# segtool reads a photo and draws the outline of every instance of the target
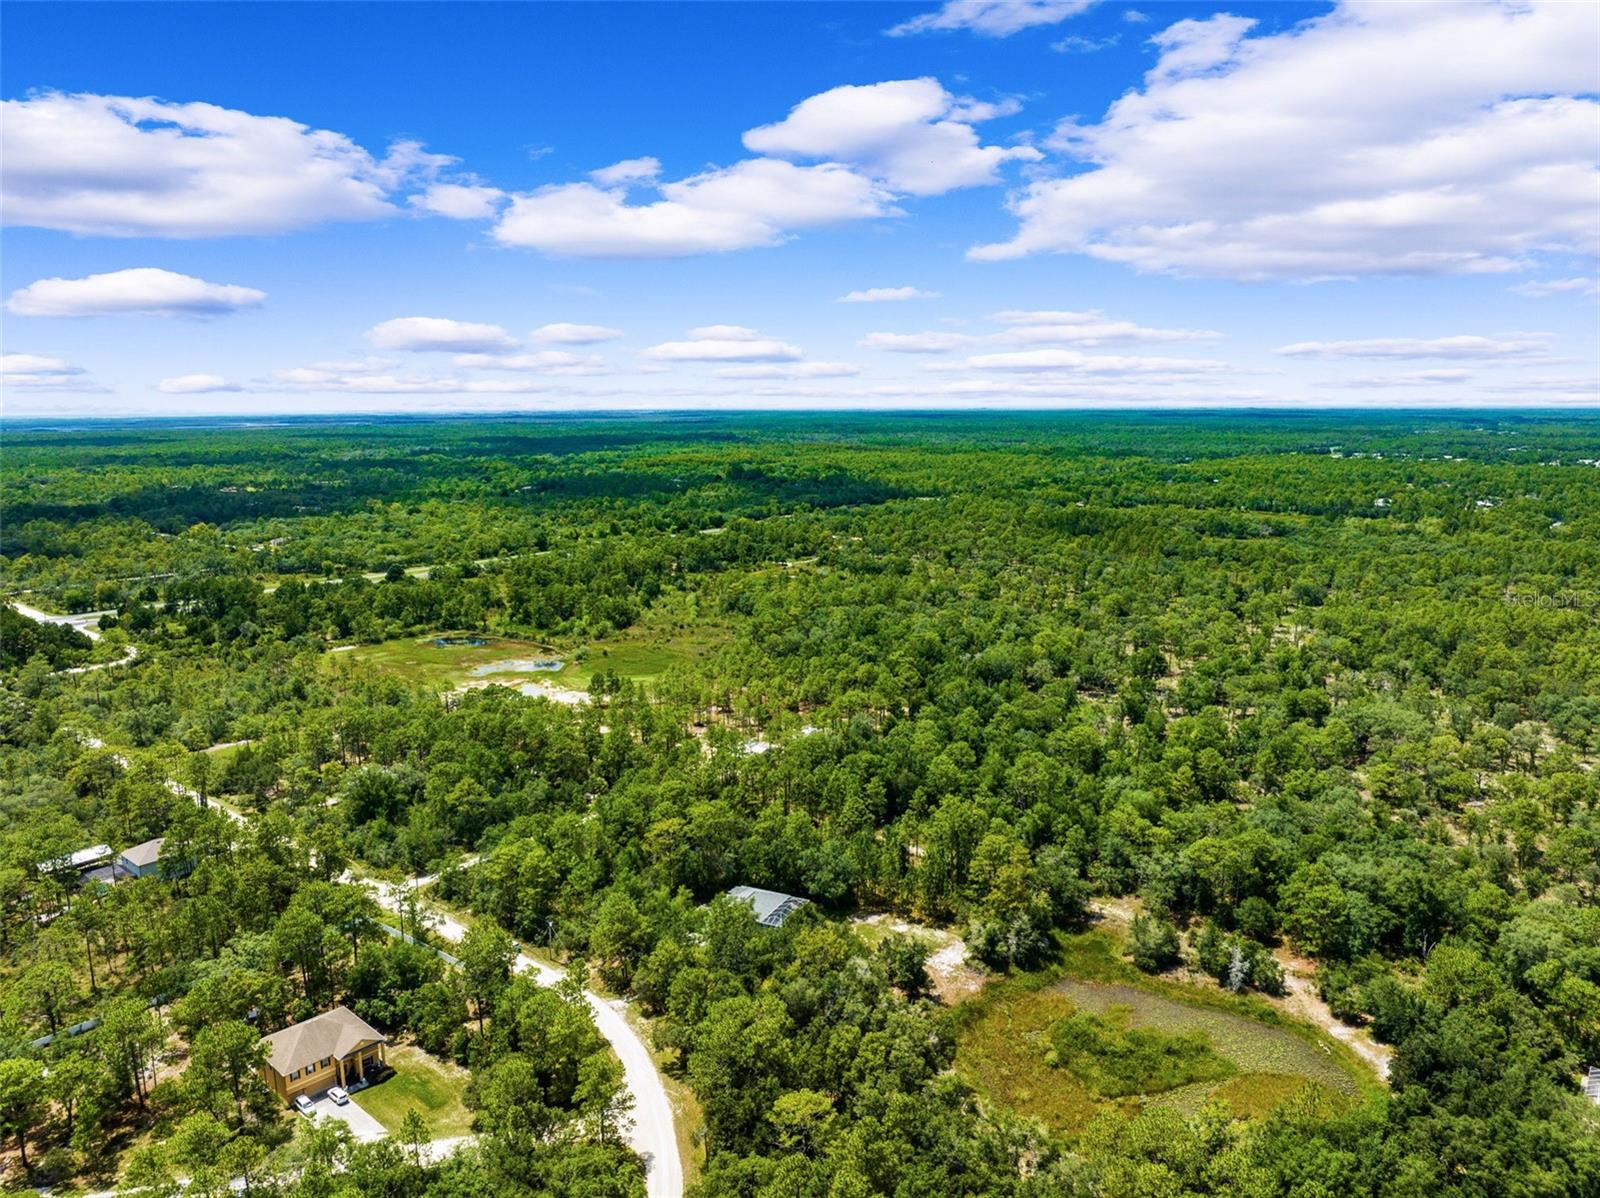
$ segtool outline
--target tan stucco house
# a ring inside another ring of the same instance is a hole
[[[294,1024],[264,1038],[267,1057],[261,1074],[269,1087],[287,1103],[299,1094],[318,1092],[338,1084],[347,1087],[363,1079],[371,1079],[385,1067],[386,1037],[342,1005],[300,1023]]]

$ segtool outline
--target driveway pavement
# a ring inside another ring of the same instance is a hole
[[[676,1134],[673,1109],[649,1048],[624,1015],[628,1004],[586,991],[584,995],[601,1035],[609,1042],[624,1068],[624,1084],[634,1099],[628,1141],[645,1163],[646,1198],[682,1198],[684,1190],[683,1169]],[[513,966],[515,972],[531,976],[541,985],[550,986],[564,978],[566,972],[520,952]],[[380,906],[391,911],[403,910],[406,887],[369,879],[365,881]],[[431,929],[453,944],[465,936],[465,926],[443,913],[425,908]],[[346,880],[357,880],[347,873]]]
[[[315,1100],[313,1118],[319,1122],[329,1119],[338,1119],[348,1124],[356,1141],[367,1142],[383,1138],[387,1133],[383,1125],[373,1116],[360,1107],[354,1099],[343,1105],[338,1105],[325,1095]]]

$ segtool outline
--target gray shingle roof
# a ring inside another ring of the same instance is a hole
[[[141,869],[153,864],[160,858],[165,837],[157,837],[126,849],[120,855],[122,859],[131,865]]]
[[[341,1005],[308,1020],[285,1028],[264,1038],[268,1051],[268,1064],[282,1076],[286,1076],[326,1057],[344,1057],[361,1044],[372,1041],[387,1042],[386,1036],[366,1023],[345,1006]]]

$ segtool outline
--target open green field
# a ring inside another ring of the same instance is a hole
[[[1239,1117],[1258,1117],[1309,1088],[1331,1107],[1357,1101],[1373,1084],[1358,1064],[1313,1029],[1290,1023],[1258,1000],[1146,978],[1120,959],[1114,938],[1099,930],[1063,938],[1064,962],[1053,969],[1000,981],[958,1009],[957,1070],[995,1103],[1040,1120],[1056,1132],[1072,1135],[1105,1110],[1135,1111],[1149,1105],[1167,1105],[1190,1114],[1215,1097]],[[1213,1051],[1231,1066],[1230,1074],[1149,1092],[1106,1097],[1107,1086],[1091,1087],[1067,1069],[1051,1065],[1052,1032],[1071,1016],[1084,1011],[1108,1017],[1120,1024],[1173,1036],[1200,1032]]]
[[[472,1117],[463,1100],[469,1074],[467,1070],[434,1057],[411,1045],[399,1045],[389,1048],[388,1061],[395,1071],[387,1079],[352,1096],[352,1100],[380,1121],[391,1134],[396,1134],[407,1111],[416,1110],[422,1117],[433,1139],[469,1134]]]
[[[727,638],[723,628],[669,629],[645,625],[602,640],[581,643],[539,642],[461,632],[439,632],[336,651],[325,655],[329,664],[352,664],[372,667],[418,684],[443,689],[492,683],[513,687],[534,681],[572,690],[586,690],[594,674],[610,670],[635,683],[652,683],[669,670],[707,656]],[[481,645],[439,643],[470,638],[483,641]]]

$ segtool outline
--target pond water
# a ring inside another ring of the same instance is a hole
[[[439,647],[481,647],[487,643],[485,639],[472,637],[451,637],[446,636],[434,638],[434,644]]]
[[[1054,987],[1077,1007],[1102,1014],[1114,1007],[1128,1009],[1131,1026],[1151,1027],[1171,1034],[1198,1030],[1206,1033],[1217,1050],[1235,1062],[1242,1073],[1301,1075],[1346,1095],[1359,1095],[1359,1088],[1324,1047],[1280,1028],[1234,1013],[1178,1002],[1132,986],[1067,979]],[[1185,1087],[1169,1095],[1178,1101],[1202,1095],[1187,1096]]]
[[[524,659],[511,659],[487,663],[472,668],[470,674],[476,678],[498,673],[556,672],[562,669],[564,664],[563,660],[551,658],[526,658]]]

